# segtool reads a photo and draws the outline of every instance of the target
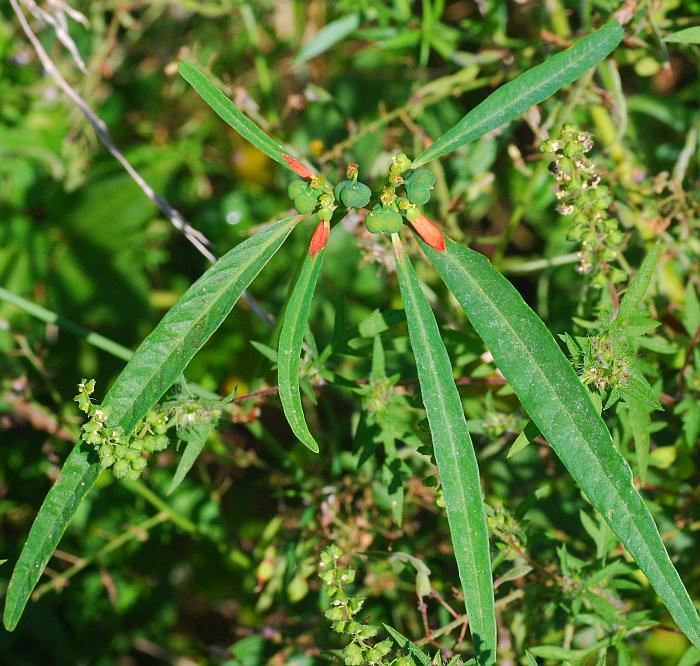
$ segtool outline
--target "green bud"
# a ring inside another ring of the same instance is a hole
[[[131,461],[131,466],[130,464],[132,470],[138,472],[139,474],[144,470],[147,465],[147,460],[141,456]]]
[[[369,203],[371,196],[371,191],[369,187],[363,183],[359,182],[349,182],[342,190],[339,197],[340,201],[348,208],[361,208],[365,206]]]
[[[416,590],[417,594],[421,597],[430,595],[431,591],[431,585],[429,576],[424,572],[421,571],[417,574],[416,579]]]
[[[118,460],[114,463],[113,470],[114,476],[118,479],[124,478],[128,476],[131,469],[129,464],[126,460],[120,459],[122,460]]]
[[[413,205],[405,211],[405,217],[409,222],[413,222],[420,214],[418,209]]]
[[[311,193],[307,192],[298,196],[293,200],[296,210],[301,214],[311,213],[316,206],[317,197]]]
[[[411,161],[405,153],[398,153],[393,159],[393,165],[398,173],[402,174],[407,171],[410,167]]]

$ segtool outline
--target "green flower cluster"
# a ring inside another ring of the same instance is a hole
[[[630,369],[632,360],[627,353],[623,345],[615,345],[613,336],[608,333],[604,333],[588,338],[584,341],[579,341],[583,352],[582,356],[583,370],[581,377],[584,384],[594,386],[600,390],[615,389],[622,389],[627,383],[630,376]]]
[[[372,233],[396,233],[402,228],[404,218],[412,222],[419,216],[418,206],[428,202],[436,182],[435,174],[426,166],[409,172],[411,161],[403,152],[394,156],[388,174],[388,182],[379,198],[379,202],[374,205],[365,220],[366,228]],[[340,182],[332,189],[323,176],[314,176],[308,180],[296,180],[289,184],[288,194],[299,214],[308,214],[318,210],[319,218],[329,221],[337,202],[349,209],[366,207],[370,202],[372,195],[370,187],[358,180],[358,169],[356,164],[348,164],[346,171],[346,179]],[[402,186],[405,186],[405,196],[398,196],[396,190]]]
[[[578,129],[575,125],[565,123],[559,139],[551,139],[542,143],[541,150],[555,157],[549,168],[558,183],[555,194],[560,203],[556,209],[560,214],[572,217],[572,225],[568,234],[569,239],[580,244],[577,269],[579,273],[592,275],[592,285],[601,289],[609,282],[617,283],[626,280],[626,272],[610,264],[617,259],[620,245],[624,237],[616,218],[609,215],[612,198],[609,188],[601,182],[601,177],[595,165],[586,155],[593,148],[593,141],[589,133]]]
[[[314,176],[308,182],[303,180],[294,180],[288,187],[288,195],[293,202],[298,213],[303,214],[308,214],[313,212],[318,208],[318,214],[321,220],[327,221],[331,219],[335,203],[335,197],[332,189],[323,176]]]
[[[79,408],[89,417],[81,429],[81,439],[96,448],[102,469],[111,468],[115,478],[138,479],[146,466],[148,455],[166,449],[169,443],[167,432],[169,425],[167,414],[152,409],[134,430],[134,434],[126,435],[121,427],[112,427],[107,425],[109,414],[107,409],[93,403],[91,397],[95,387],[95,380],[83,379],[78,387],[78,393],[74,398]]]
[[[390,661],[384,660],[392,649],[392,641],[388,639],[373,643],[369,641],[379,633],[379,626],[364,624],[355,619],[362,608],[364,600],[348,594],[346,587],[355,581],[355,570],[349,567],[341,567],[339,561],[344,552],[337,545],[332,545],[320,553],[319,576],[327,586],[327,594],[331,601],[330,607],[325,613],[326,618],[331,621],[333,630],[339,633],[352,636],[351,641],[343,650],[344,663],[349,666],[358,666],[363,664],[401,666],[412,666],[412,661],[403,656]]]
[[[418,217],[419,213],[417,206],[428,202],[436,180],[434,175],[430,169],[425,167],[412,171],[405,175],[409,169],[411,161],[403,152],[393,157],[388,176],[388,183],[385,187],[380,197],[380,203],[376,204],[366,218],[365,223],[368,230],[373,233],[397,233],[403,225],[403,216],[411,223]],[[395,192],[400,186],[405,186],[406,196],[400,196]]]

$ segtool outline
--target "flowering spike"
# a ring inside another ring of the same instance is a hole
[[[309,253],[312,258],[325,247],[328,239],[330,228],[330,224],[328,220],[322,220],[318,225],[312,236],[311,240]]]
[[[426,244],[435,249],[443,252],[446,248],[444,236],[436,226],[427,218],[424,215],[420,214],[410,223],[418,234]]]
[[[283,154],[281,155],[283,158],[294,172],[303,178],[310,179],[314,176],[314,173],[305,165],[296,159],[289,155]]]

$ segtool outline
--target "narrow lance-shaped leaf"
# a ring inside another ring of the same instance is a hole
[[[693,27],[684,29],[670,34],[664,37],[664,41],[671,43],[692,44],[700,44],[700,26],[695,26]]]
[[[310,450],[317,453],[319,448],[308,427],[304,416],[300,392],[300,362],[304,333],[308,322],[313,296],[325,254],[325,240],[322,247],[317,248],[315,252],[308,252],[303,261],[299,275],[288,301],[280,333],[277,358],[279,394],[283,410],[294,435]],[[314,249],[318,230],[311,241]],[[320,223],[319,228],[323,229],[324,223]]]
[[[218,260],[176,303],[138,348],[104,399],[103,406],[108,414],[108,426],[123,428],[127,434],[180,376],[192,358],[225,319],[243,292],[288,236],[299,217],[289,217],[245,241]],[[80,443],[74,447],[64,464],[59,479],[49,491],[34,522],[13,573],[7,592],[3,620],[8,631],[14,629],[41,574],[82,500],[93,486],[100,472],[100,466],[92,447]]]
[[[645,257],[639,269],[629,285],[623,296],[618,312],[617,318],[622,320],[635,314],[638,305],[642,302],[651,281],[658,256],[660,244],[657,242],[652,249]]]
[[[397,272],[408,325],[409,335],[415,358],[421,392],[431,431],[436,462],[439,470],[453,547],[464,594],[466,608],[478,663],[484,665],[496,664],[496,624],[487,527],[477,462],[458,391],[455,384],[450,360],[440,334],[436,320],[415,273],[400,243],[397,234],[393,238],[397,261]]]
[[[575,480],[635,560],[650,582],[680,628],[695,645],[700,646],[700,619],[686,590],[669,557],[649,510],[632,484],[631,470],[614,446],[607,428],[572,367],[541,320],[528,306],[514,287],[479,253],[461,247],[448,239],[445,252],[436,251],[421,243],[431,262],[465,311],[475,329],[490,350],[499,369],[506,378],[523,406]]]
[[[313,174],[312,170],[289,155],[287,151],[270,137],[245,115],[240,110],[228,96],[216,85],[194,64],[184,61],[179,63],[179,73],[214,111],[241,136],[273,160],[279,163],[305,178],[310,178]]]
[[[619,23],[613,20],[597,31],[584,38],[571,48],[555,55],[499,88],[468,113],[455,125],[441,136],[414,160],[412,168],[425,164],[479,138],[488,132],[512,120],[534,105],[543,101],[563,87],[574,81],[609,55],[622,39],[624,33]]]
[[[338,19],[329,23],[319,30],[311,39],[300,51],[294,61],[294,65],[299,65],[323,53],[345,39],[357,30],[360,24],[360,13],[353,13]]]
[[[203,450],[209,435],[217,426],[217,419],[213,419],[199,423],[179,434],[181,440],[186,443],[181,457],[170,485],[167,491],[167,495],[173,493],[181,483],[196,461]]]

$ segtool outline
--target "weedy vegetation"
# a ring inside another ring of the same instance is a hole
[[[3,663],[217,663],[233,665],[342,663],[393,666],[532,664],[700,664],[698,475],[700,423],[700,165],[697,3],[439,2],[196,2],[69,5],[12,0],[0,18],[2,66],[0,200],[6,212],[0,254],[3,373],[0,404],[7,453],[0,468],[5,562]]]

